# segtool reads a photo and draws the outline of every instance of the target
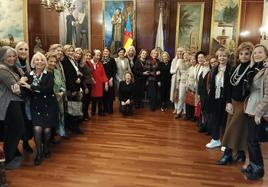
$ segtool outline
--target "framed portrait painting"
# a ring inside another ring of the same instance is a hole
[[[1,12],[0,17],[0,46],[2,46],[9,45],[7,46],[15,47],[17,43],[23,41],[28,42],[28,25],[27,4],[27,0],[14,0],[10,1],[0,1],[0,8]]]
[[[90,48],[90,6],[90,0],[73,0],[72,5],[62,13],[60,14],[59,19],[59,30],[60,42],[62,45],[69,44],[74,46],[75,47],[80,47],[84,49],[86,48]]]
[[[128,38],[131,38],[132,41],[135,41],[136,29],[136,0],[104,0],[103,6],[103,37],[104,47],[108,47],[111,51],[111,54],[115,55],[120,47],[124,47],[126,43]]]
[[[202,39],[203,24],[204,8],[204,2],[178,2],[177,7],[177,11],[176,32],[176,39],[175,48],[182,47],[191,51],[194,52],[201,49]]]
[[[236,51],[238,43],[240,28],[240,20],[241,4],[241,0],[214,0],[213,2],[212,17],[211,27],[210,48],[210,53],[214,54],[220,47],[223,47],[229,49],[232,55],[235,51]]]

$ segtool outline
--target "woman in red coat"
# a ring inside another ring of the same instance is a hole
[[[101,58],[101,51],[97,49],[95,49],[93,53],[93,58],[90,62],[89,64],[92,72],[93,82],[91,94],[92,98],[92,115],[93,117],[96,113],[96,106],[98,102],[98,115],[103,116],[102,104],[103,102],[103,85],[105,86],[105,90],[108,90],[108,79],[106,76],[104,68],[100,60]]]

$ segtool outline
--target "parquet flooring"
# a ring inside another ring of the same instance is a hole
[[[219,149],[211,150],[206,150],[205,145],[210,139],[208,136],[198,133],[194,123],[174,119],[171,110],[164,112],[159,111],[151,112],[146,109],[136,111],[136,114],[130,117],[123,117],[117,112],[111,116],[101,117],[96,116],[82,125],[84,131],[84,135],[72,136],[70,140],[61,140],[60,145],[53,145],[52,150],[52,157],[48,160],[44,160],[40,167],[33,166],[33,162],[34,156],[25,154],[25,159],[23,165],[20,169],[13,171],[7,171],[8,182],[10,187],[103,187],[178,187],[182,186],[186,187],[211,186],[223,187],[258,186],[268,186],[268,166],[265,170],[267,174],[262,180],[256,182],[246,181],[240,171],[241,164],[236,164],[225,166],[219,166],[214,163],[220,157],[222,153]],[[268,144],[263,146],[265,163],[268,163]]]

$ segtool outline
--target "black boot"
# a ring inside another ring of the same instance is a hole
[[[220,165],[227,165],[228,163],[232,163],[233,161],[232,155],[232,151],[231,149],[226,147],[225,152],[224,150],[224,154],[221,159],[217,161],[217,164]]]
[[[29,141],[24,140],[23,143],[23,149],[29,153],[33,153],[33,150],[30,146],[28,142]]]
[[[246,158],[245,152],[243,151],[238,151],[236,155],[235,156],[234,155],[233,162],[245,162]]]
[[[252,169],[245,173],[246,176],[248,180],[256,180],[261,179],[264,175],[264,170],[263,166],[259,166],[252,163],[251,164]]]
[[[42,146],[44,147],[43,150],[44,154],[44,158],[48,159],[49,157],[50,159],[51,154],[49,146],[49,144]]]
[[[42,160],[42,153],[41,152],[37,152],[34,162],[34,165],[37,166],[41,164]]]

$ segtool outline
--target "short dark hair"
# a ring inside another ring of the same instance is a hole
[[[196,61],[198,64],[198,57],[200,54],[204,54],[202,55],[206,56],[206,53],[203,51],[198,51],[195,56]]]

